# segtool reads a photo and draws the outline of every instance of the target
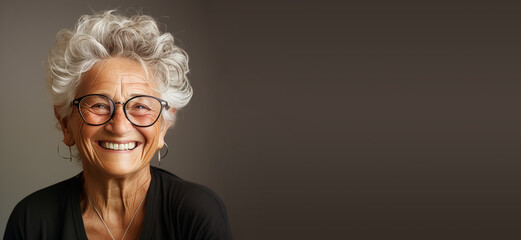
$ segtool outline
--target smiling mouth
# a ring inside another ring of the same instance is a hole
[[[99,141],[98,144],[101,147],[105,149],[118,151],[122,151],[133,150],[138,144],[137,142],[119,143],[107,142],[103,141]]]

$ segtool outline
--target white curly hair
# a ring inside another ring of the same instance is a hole
[[[115,57],[124,57],[139,62],[149,78],[158,82],[160,97],[168,102],[169,106],[178,110],[187,105],[192,96],[193,90],[186,76],[189,71],[188,62],[188,57],[184,50],[175,45],[173,36],[169,33],[160,32],[155,21],[152,17],[144,15],[137,15],[128,17],[116,14],[115,9],[96,14],[81,16],[74,30],[64,29],[57,34],[56,41],[50,52],[46,66],[48,86],[52,96],[53,104],[60,107],[59,111],[60,117],[68,116],[72,111],[70,103],[75,97],[82,75],[93,67],[98,62]],[[163,119],[173,121],[176,115],[170,111],[163,111]]]

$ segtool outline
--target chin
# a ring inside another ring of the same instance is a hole
[[[104,171],[111,175],[115,177],[123,177],[136,172],[138,170],[134,167],[128,166],[123,165],[125,166],[115,167],[109,167],[104,169]]]
[[[112,177],[124,177],[138,172],[148,165],[140,161],[121,158],[115,159],[107,159],[102,158],[100,165],[94,166],[95,168],[99,168],[98,171],[103,172],[108,175]]]

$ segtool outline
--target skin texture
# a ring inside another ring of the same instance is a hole
[[[81,156],[84,173],[84,185],[82,199],[82,210],[84,225],[89,239],[112,239],[90,203],[94,203],[116,239],[121,239],[125,230],[140,202],[146,194],[150,183],[150,168],[149,163],[153,156],[164,144],[164,137],[171,122],[164,122],[162,117],[153,125],[149,127],[137,127],[131,124],[125,116],[121,105],[117,105],[115,116],[106,124],[99,126],[92,126],[84,123],[76,107],[70,116],[61,117],[56,110],[60,107],[55,105],[55,114],[60,123],[64,137],[65,144],[71,146],[76,145]],[[148,80],[145,72],[139,63],[125,58],[111,58],[98,63],[84,75],[80,84],[77,89],[76,98],[91,94],[102,94],[111,98],[116,102],[124,102],[136,95],[149,95],[159,97],[159,93],[155,89],[153,82]],[[124,239],[137,239],[140,234],[144,212],[144,202]],[[134,141],[139,142],[135,149],[124,151],[117,151],[105,149],[98,145],[100,141],[119,143]]]

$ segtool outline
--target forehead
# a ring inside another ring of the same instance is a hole
[[[115,95],[138,94],[156,95],[156,91],[151,81],[147,78],[147,74],[140,63],[124,58],[112,58],[96,63],[92,68],[92,69],[85,73],[78,87],[77,96],[81,96],[94,93],[107,95],[111,97]]]

